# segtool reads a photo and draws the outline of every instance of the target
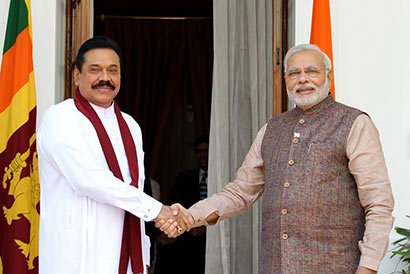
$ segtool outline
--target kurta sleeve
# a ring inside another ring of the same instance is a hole
[[[261,146],[267,125],[265,124],[258,133],[242,165],[237,172],[235,180],[224,187],[220,193],[215,194],[208,198],[200,201],[193,205],[189,210],[197,225],[208,225],[205,219],[211,214],[215,212],[219,217],[218,222],[222,220],[239,214],[249,209],[250,206],[262,195],[264,188],[264,167],[261,152]]]
[[[353,125],[347,141],[346,152],[349,162],[348,167],[356,182],[360,201],[365,211],[365,230],[363,238],[359,243],[359,247],[361,252],[360,266],[366,267],[373,270],[377,271],[379,265],[387,250],[390,231],[394,220],[392,214],[394,203],[392,192],[378,131],[368,115],[362,114],[356,120]]]
[[[61,117],[56,113],[51,110],[46,113],[38,134],[40,157],[44,157],[47,165],[51,165],[65,177],[68,183],[75,193],[81,196],[86,196],[99,202],[112,205],[125,210],[146,221],[154,219],[160,212],[162,204],[143,192],[142,187],[136,188],[116,178],[110,170],[105,166],[103,152],[95,153],[100,150],[98,142],[87,142],[90,137],[86,135],[96,134],[94,129],[91,124],[83,118],[74,121],[85,121],[81,123],[66,123],[61,121]]]

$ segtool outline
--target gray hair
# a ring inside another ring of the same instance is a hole
[[[331,68],[331,62],[328,56],[317,46],[313,44],[300,44],[296,46],[295,46],[288,50],[288,51],[285,56],[284,61],[284,68],[285,74],[287,71],[287,67],[289,59],[296,53],[298,52],[307,51],[314,51],[319,53],[323,56],[323,60],[325,67],[327,73]]]

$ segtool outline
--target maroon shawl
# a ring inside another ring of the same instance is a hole
[[[119,266],[119,274],[127,274],[128,260],[131,256],[131,265],[134,273],[143,273],[143,265],[141,239],[140,223],[140,219],[126,211],[124,218],[123,234],[122,239],[121,254]],[[95,111],[85,98],[80,94],[78,87],[75,92],[75,97],[74,102],[79,111],[87,117],[93,125],[96,131],[108,165],[114,176],[123,181],[123,179],[119,165],[112,145],[108,135],[100,119]],[[134,141],[130,131],[122,115],[118,106],[114,101],[113,103],[120,130],[121,135],[127,158],[132,179],[131,185],[138,188],[138,183],[139,173],[137,155]]]

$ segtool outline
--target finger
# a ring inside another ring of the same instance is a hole
[[[177,216],[179,213],[180,209],[184,209],[183,208],[179,203],[174,203],[176,204],[171,205],[172,214],[175,216]]]
[[[155,227],[159,228],[163,225],[165,224],[165,220],[161,219],[162,220],[155,221]]]
[[[194,224],[194,220],[192,216],[190,215],[186,216],[183,217],[184,223],[185,223],[187,227],[187,231],[189,231],[192,227]]]
[[[176,230],[167,235],[169,238],[175,238],[180,235],[182,235],[176,231]]]
[[[188,220],[187,216],[190,215],[186,209],[180,204],[178,203],[176,203],[172,205],[171,208],[173,211],[174,216],[177,211],[179,213],[177,219],[179,223],[179,225],[184,231],[188,229],[191,226]]]
[[[178,227],[180,231],[178,232],[182,232],[187,230],[187,226],[184,221],[183,218],[182,219],[179,215],[178,220],[178,224],[177,229]]]
[[[183,234],[184,232],[185,231],[181,229],[180,231],[177,226],[176,230],[173,231],[168,234],[168,237],[174,238]]]
[[[165,233],[168,235],[177,230],[178,223],[177,222],[173,222],[164,232]]]
[[[190,227],[189,223],[185,216],[181,216],[183,217],[179,219],[181,220],[179,220],[182,225],[180,226],[185,230],[183,231],[187,231],[191,228]]]
[[[178,217],[178,221],[181,227],[185,231],[189,230],[191,226],[188,219],[183,215],[180,214]]]
[[[164,224],[160,227],[158,228],[163,232],[164,232],[168,230],[174,222],[172,219],[167,220],[169,221],[164,222]]]

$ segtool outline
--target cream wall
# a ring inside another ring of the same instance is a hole
[[[410,77],[410,52],[409,48],[410,38],[408,34],[410,25],[410,0],[395,0],[391,1],[381,0],[330,0],[332,21],[333,51],[335,71],[336,97],[338,101],[358,108],[367,112],[378,127],[384,150],[395,199],[395,225],[410,227],[410,219],[404,217],[410,214],[410,176],[408,172],[410,168],[410,88],[408,84]],[[295,44],[309,43],[312,6],[313,0],[295,0]],[[393,261],[386,256],[382,263],[379,273],[392,273],[397,261]],[[392,231],[390,241],[399,238],[396,233]]]
[[[64,10],[65,4],[65,0],[34,0],[32,4],[33,44],[33,51],[34,69],[36,84],[37,103],[38,115],[38,121],[41,121],[42,116],[46,108],[51,105],[62,100],[63,74],[63,64],[64,50],[63,46],[64,32],[64,18],[65,14]],[[3,48],[10,0],[5,1],[0,1],[0,49],[2,54]],[[2,57],[1,53],[0,62]]]

